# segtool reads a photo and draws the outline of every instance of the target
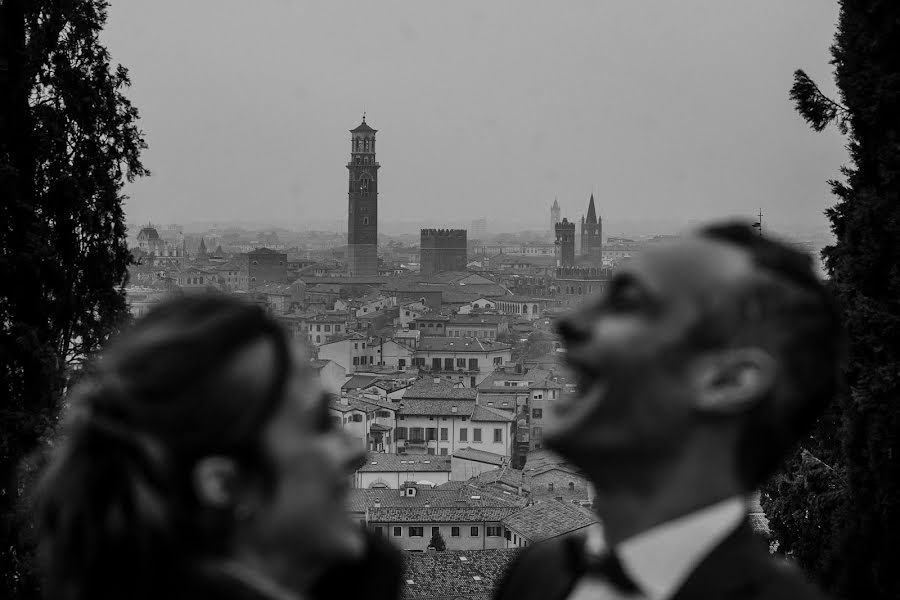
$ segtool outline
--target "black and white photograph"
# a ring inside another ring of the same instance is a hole
[[[0,598],[24,600],[898,600],[897,540],[900,535],[900,4],[895,0],[626,1],[433,0],[0,0]]]

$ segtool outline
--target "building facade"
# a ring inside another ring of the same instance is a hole
[[[376,162],[375,147],[375,130],[366,123],[364,116],[361,124],[351,132],[351,159],[347,166],[349,173],[348,251],[348,268],[351,277],[371,277],[378,275],[377,242],[378,172],[380,165]]]
[[[287,271],[287,254],[267,248],[258,248],[252,251],[240,255],[238,261],[240,272],[238,278],[238,289],[248,291],[267,283],[287,283],[288,278]]]

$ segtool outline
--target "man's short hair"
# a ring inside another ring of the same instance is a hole
[[[830,291],[815,273],[811,256],[784,243],[764,237],[748,225],[736,223],[710,225],[697,233],[700,237],[735,246],[748,253],[756,269],[735,296],[729,310],[712,315],[698,323],[692,336],[697,346],[718,347],[755,345],[771,353],[779,367],[773,392],[759,402],[747,416],[739,442],[737,462],[739,476],[748,490],[757,488],[778,468],[786,456],[811,428],[819,416],[833,399],[838,389],[843,348],[843,337],[839,310]]]

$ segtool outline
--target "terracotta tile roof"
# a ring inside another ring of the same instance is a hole
[[[470,506],[454,507],[428,507],[423,506],[403,508],[393,507],[370,508],[369,513],[369,522],[384,523],[400,522],[405,523],[463,523],[488,522],[499,522],[510,515],[522,509],[510,506],[500,507],[474,507]]]
[[[510,345],[479,338],[422,337],[419,343],[418,352],[471,352],[483,353],[507,351],[511,349]]]
[[[515,420],[515,416],[511,412],[485,406],[477,405],[476,406],[471,417],[471,421],[494,422],[510,422]]]
[[[477,396],[477,390],[472,388],[456,387],[453,382],[442,379],[436,384],[433,378],[426,377],[418,380],[408,387],[404,393],[403,399],[433,399],[437,400],[452,399],[475,400]]]
[[[499,466],[507,462],[507,458],[501,455],[494,453],[468,447],[464,447],[454,452],[452,458],[475,461]]]
[[[405,397],[399,402],[400,410],[399,415],[406,416],[464,416],[471,417],[476,408],[474,399],[444,400],[429,400],[407,399]]]
[[[404,576],[401,585],[401,599],[406,600],[445,600],[464,598],[468,600],[488,600],[493,596],[494,588],[501,582],[506,570],[518,553],[519,549],[470,550],[469,551],[457,550],[407,554]]]
[[[395,454],[368,452],[365,464],[357,470],[363,472],[422,472],[451,471],[450,457],[427,455],[416,457]]]
[[[362,389],[370,385],[379,380],[379,377],[368,375],[354,375],[347,380],[342,386],[342,390]]]
[[[537,542],[556,537],[581,529],[599,521],[590,512],[575,505],[553,500],[534,504],[516,512],[503,519],[503,524],[525,538],[530,542]]]
[[[351,512],[365,512],[366,508],[375,508],[376,501],[383,508],[397,508],[401,509],[415,507],[459,508],[468,507],[497,507],[524,506],[525,499],[515,498],[507,498],[490,494],[483,494],[475,488],[465,487],[458,489],[446,488],[442,486],[431,489],[428,485],[416,486],[418,492],[413,496],[400,495],[402,490],[392,489],[351,489],[348,494],[348,507]]]

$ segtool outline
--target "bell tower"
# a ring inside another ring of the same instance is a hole
[[[351,158],[347,166],[349,173],[348,247],[349,273],[351,277],[369,277],[376,276],[378,272],[377,245],[378,241],[377,230],[378,170],[380,166],[375,159],[375,138],[376,130],[369,126],[364,115],[361,124],[351,131]]]

